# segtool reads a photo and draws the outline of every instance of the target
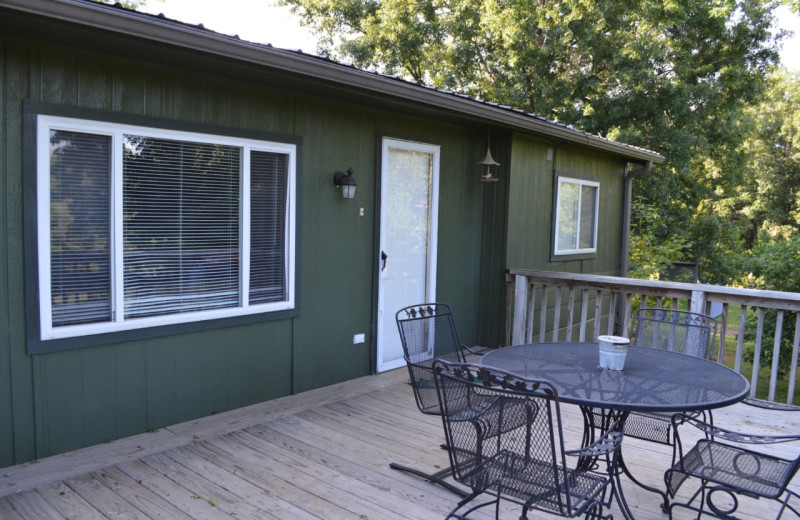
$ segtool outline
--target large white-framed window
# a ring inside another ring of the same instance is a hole
[[[557,186],[554,255],[569,255],[595,253],[597,249],[597,237],[600,183],[581,179],[559,176]]]
[[[170,130],[38,114],[36,122],[37,183],[36,194],[40,329],[42,341],[285,310],[295,308],[296,145],[221,135]]]

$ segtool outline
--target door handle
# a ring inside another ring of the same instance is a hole
[[[380,270],[383,271],[384,271],[386,267],[386,263],[388,256],[384,251],[381,251],[381,257],[382,265]]]

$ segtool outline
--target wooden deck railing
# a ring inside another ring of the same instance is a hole
[[[751,396],[755,397],[759,386],[758,376],[762,356],[767,348],[771,348],[772,360],[767,395],[759,397],[790,403],[794,400],[800,333],[800,294],[737,288],[712,285],[642,280],[619,277],[513,269],[506,273],[507,302],[506,345],[550,341],[594,341],[602,334],[626,335],[629,329],[632,312],[641,307],[666,307],[684,309],[716,316],[720,325],[715,356],[720,362],[725,355],[725,340],[728,336],[728,313],[731,305],[740,305],[736,335],[736,350],[732,367],[741,374],[744,369],[742,359],[747,338],[753,338],[754,345],[752,374],[743,374],[751,380]],[[780,350],[784,341],[791,344],[791,368],[783,377],[789,379],[785,394],[777,398]],[[795,319],[794,338],[785,338],[784,324],[790,319]],[[771,319],[766,319],[767,311],[775,313],[774,327]]]

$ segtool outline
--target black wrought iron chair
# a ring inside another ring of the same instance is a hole
[[[401,308],[395,315],[413,392],[418,408],[422,413],[430,415],[441,415],[432,368],[433,361],[438,358],[456,362],[466,362],[466,353],[473,353],[467,346],[461,343],[450,307],[441,303],[424,303]],[[461,496],[466,496],[466,492],[444,480],[451,475],[451,469],[447,468],[431,473],[391,462],[390,468],[413,474],[437,484]]]
[[[434,370],[451,464],[455,480],[471,489],[472,493],[460,501],[447,517],[461,519],[480,508],[495,504],[495,517],[499,519],[500,501],[505,500],[522,505],[521,520],[526,519],[529,510],[535,509],[568,517],[602,518],[612,477],[617,472],[617,459],[622,436],[617,423],[594,443],[581,449],[565,451],[559,401],[556,389],[546,381],[521,378],[509,373],[477,365],[435,361]],[[567,464],[567,456],[605,460],[605,471],[586,471]],[[470,502],[484,493],[494,496],[494,500],[467,507]],[[519,414],[523,410],[528,419],[519,425]],[[473,406],[477,397],[484,405],[479,407]]]
[[[713,360],[717,328],[717,320],[709,316],[685,311],[665,309],[642,308],[634,313],[630,335],[631,345],[671,351],[706,359]],[[671,422],[671,413],[662,413],[631,412],[625,423],[625,435],[672,446],[675,442]],[[711,423],[710,412],[704,416]]]
[[[748,434],[718,427],[686,414],[677,414],[671,419],[675,433],[676,449],[672,467],[665,474],[665,481],[671,501],[669,512],[671,519],[673,508],[685,508],[697,512],[697,519],[704,515],[731,520],[739,507],[738,497],[761,498],[775,500],[781,504],[776,519],[781,517],[787,508],[800,518],[800,512],[796,507],[800,495],[787,488],[800,466],[800,449],[797,457],[792,460],[757,451],[752,447],[800,440],[800,433],[773,436],[758,434]],[[701,483],[698,489],[686,502],[678,502],[674,500],[679,489],[690,477],[695,477]],[[705,435],[689,449],[684,448],[680,433],[684,426],[695,426]],[[800,407],[787,405],[774,406],[760,401],[746,400],[747,404],[785,411],[800,412]],[[788,502],[794,497],[795,507]]]

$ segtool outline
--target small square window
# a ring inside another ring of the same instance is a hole
[[[595,182],[565,177],[558,177],[554,255],[569,255],[591,253],[595,253],[597,246],[597,226],[599,194],[599,183]]]

